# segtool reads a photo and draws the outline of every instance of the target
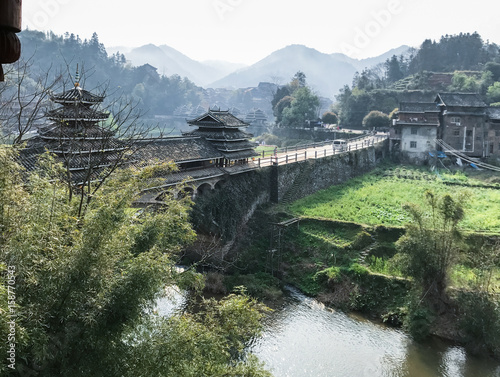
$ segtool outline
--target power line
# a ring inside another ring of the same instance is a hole
[[[471,164],[473,164],[479,167],[486,169],[495,171],[500,172],[500,167],[499,167],[482,162],[478,162],[473,160],[468,156],[461,152],[452,148],[451,146],[440,139],[436,139],[435,142],[444,149],[444,152],[449,153]]]

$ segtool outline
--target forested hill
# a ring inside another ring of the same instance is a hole
[[[487,104],[500,106],[500,50],[498,45],[488,42],[484,42],[478,33],[462,33],[457,35],[444,35],[439,41],[425,40],[418,50],[414,50],[408,57],[394,55],[384,63],[370,69],[366,69],[355,75],[352,86],[344,86],[336,97],[337,102],[334,109],[338,112],[341,124],[351,127],[361,127],[364,118],[369,112],[374,110],[389,114],[396,108],[401,100],[408,98],[415,90],[432,95],[439,91],[471,92],[481,94]]]
[[[29,76],[35,80],[40,76],[49,75],[49,82],[59,76],[66,85],[71,84],[78,64],[83,83],[86,89],[99,91],[106,87],[109,94],[131,96],[134,100],[139,102],[149,114],[171,114],[177,106],[186,105],[196,106],[200,103],[203,89],[197,86],[189,80],[176,75],[168,76],[161,76],[154,67],[147,65],[136,67],[127,64],[125,56],[118,52],[109,56],[95,32],[90,40],[82,40],[77,36],[67,33],[63,36],[31,30],[24,30],[19,35],[22,45],[22,59],[31,61]]]

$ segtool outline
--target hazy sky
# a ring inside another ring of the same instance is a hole
[[[476,31],[486,40],[500,44],[500,2],[491,0],[476,0],[465,5],[461,1],[441,0],[349,0],[341,1],[311,0],[141,0],[137,1],[117,0],[39,0],[23,2],[23,26],[32,29],[54,31],[57,35],[67,32],[78,34],[82,39],[90,38],[93,32],[98,32],[100,41],[107,46],[124,46],[135,47],[150,43],[158,45],[166,44],[196,60],[223,60],[240,63],[252,64],[276,50],[291,44],[302,44],[325,53],[342,52],[354,58],[363,58],[377,55],[404,44],[418,47],[425,38],[438,39],[441,35]]]

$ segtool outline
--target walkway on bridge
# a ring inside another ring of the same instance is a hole
[[[333,146],[333,141],[328,141],[278,149],[276,154],[269,152],[263,153],[262,157],[256,158],[254,162],[258,167],[262,167],[287,164],[312,159],[324,158],[324,157],[347,153],[353,151],[370,147],[387,139],[388,135],[384,133],[366,135],[353,139],[349,139],[342,149]]]

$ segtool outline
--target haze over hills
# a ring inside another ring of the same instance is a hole
[[[211,84],[210,87],[243,87],[254,86],[261,81],[269,81],[281,84],[287,83],[299,69],[306,74],[308,84],[322,96],[332,98],[344,84],[350,84],[355,73],[366,67],[370,67],[384,61],[394,54],[398,55],[407,51],[409,47],[405,46],[390,51],[378,57],[361,60],[352,59],[342,54],[325,54],[302,45],[290,45],[273,53],[255,64],[232,73],[224,78]]]
[[[108,53],[113,53],[118,52],[123,53],[130,62],[135,66],[140,66],[148,63],[158,69],[158,73],[163,75],[170,76],[174,74],[178,74],[182,77],[187,77],[196,84],[200,86],[204,86],[225,76],[238,69],[246,65],[219,61],[212,61],[200,62],[192,59],[173,48],[166,45],[157,46],[152,44],[148,44],[137,48],[115,47],[107,48]]]
[[[394,55],[398,56],[402,55],[406,55],[412,48],[406,45],[401,46],[390,50],[385,53],[378,56],[362,59],[354,59],[344,54],[340,53],[334,53],[330,55],[335,58],[353,65],[358,71],[362,71],[363,69],[372,67],[389,59]]]
[[[340,88],[347,84],[351,84],[355,72],[375,65],[385,61],[393,55],[398,56],[407,52],[410,47],[402,46],[391,50],[379,56],[361,60],[353,59],[341,53],[326,54],[302,45],[290,45],[274,52],[265,58],[254,64],[246,67],[239,64],[218,61],[200,62],[194,60],[167,45],[157,46],[150,44],[141,47],[130,49],[114,47],[107,50],[111,53],[120,50],[133,65],[138,66],[147,63],[157,68],[159,73],[169,76],[175,74],[188,78],[198,85],[211,88],[235,88],[256,87],[259,82],[271,82],[279,84],[286,84],[297,71],[303,71],[306,75],[308,84],[322,96],[332,98]]]

